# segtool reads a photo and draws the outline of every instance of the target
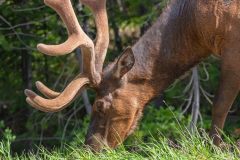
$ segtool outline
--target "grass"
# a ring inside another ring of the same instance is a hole
[[[8,160],[9,159],[37,160],[41,159],[48,160],[70,160],[74,159],[99,160],[112,159],[121,160],[132,159],[136,160],[149,159],[156,159],[167,160],[171,159],[176,160],[215,160],[219,159],[226,160],[230,160],[239,159],[239,151],[229,139],[228,144],[232,144],[230,148],[221,149],[214,146],[209,138],[205,132],[201,133],[197,133],[193,135],[187,131],[183,131],[179,138],[175,140],[175,143],[167,138],[162,136],[158,139],[152,138],[151,142],[145,143],[141,141],[134,145],[121,145],[118,149],[114,150],[106,149],[103,153],[95,154],[88,150],[83,148],[82,145],[76,145],[76,143],[71,145],[67,145],[61,149],[54,149],[50,151],[44,148],[39,148],[38,153],[31,153],[20,155],[10,155],[9,144],[2,142],[0,151],[1,153],[1,159]],[[82,144],[80,139],[78,144]]]
[[[14,159],[19,160],[73,160],[77,159],[84,160],[103,160],[107,159],[112,160],[129,160],[134,159],[138,160],[147,159],[176,160],[234,160],[240,159],[240,152],[231,140],[226,136],[224,138],[229,147],[222,149],[213,145],[207,134],[204,130],[198,130],[195,134],[191,134],[184,126],[186,125],[179,124],[179,118],[176,114],[177,112],[173,114],[168,114],[176,111],[169,109],[163,109],[159,111],[168,117],[155,118],[153,123],[151,119],[154,114],[161,114],[154,111],[156,110],[149,110],[148,113],[152,113],[151,116],[144,117],[138,131],[131,137],[125,143],[114,150],[108,149],[101,153],[95,154],[89,150],[85,149],[83,146],[83,133],[77,134],[72,142],[67,143],[64,147],[49,150],[43,147],[39,147],[37,152],[23,153],[19,155],[10,154],[10,142],[15,138],[11,136],[10,130],[6,132],[5,140],[0,142],[0,160],[10,160]],[[180,120],[185,121],[182,116]],[[156,128],[159,128],[158,132],[156,132]],[[149,132],[146,131],[149,126]],[[162,124],[168,124],[167,126]]]

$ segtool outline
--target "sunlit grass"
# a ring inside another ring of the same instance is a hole
[[[1,146],[1,159],[29,159],[33,160],[46,159],[52,160],[71,159],[101,160],[110,159],[124,160],[127,159],[159,159],[164,160],[175,159],[173,160],[182,159],[191,160],[195,159],[200,160],[211,160],[221,159],[226,160],[239,159],[239,152],[236,146],[230,140],[227,142],[232,147],[221,149],[213,145],[207,135],[203,130],[200,134],[199,132],[192,134],[186,130],[181,132],[183,133],[173,142],[169,139],[165,137],[161,136],[157,139],[152,139],[151,142],[145,143],[141,141],[137,141],[140,143],[133,145],[122,145],[114,150],[106,149],[104,152],[95,154],[89,150],[85,149],[82,144],[81,140],[79,140],[79,145],[67,145],[61,149],[55,149],[51,151],[44,148],[39,148],[38,153],[30,153],[18,156],[10,156],[8,147],[4,147],[4,143],[1,143],[3,146]]]

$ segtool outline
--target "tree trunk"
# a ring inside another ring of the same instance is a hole
[[[32,87],[32,70],[31,59],[32,61],[31,55],[30,55],[24,51],[21,54],[21,62],[22,74],[23,88],[27,88],[31,89]]]

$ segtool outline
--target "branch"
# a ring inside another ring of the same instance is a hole
[[[190,125],[190,131],[193,132],[195,131],[197,122],[198,120],[199,115],[200,101],[200,91],[199,86],[200,88],[199,82],[199,78],[198,71],[197,67],[194,67],[192,72],[194,73],[192,73],[193,79],[193,92],[194,94],[192,106],[192,119]]]

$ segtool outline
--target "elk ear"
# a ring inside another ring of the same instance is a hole
[[[119,58],[116,64],[116,68],[115,75],[117,78],[122,78],[127,72],[131,70],[134,65],[135,61],[134,55],[131,47],[127,47]]]

